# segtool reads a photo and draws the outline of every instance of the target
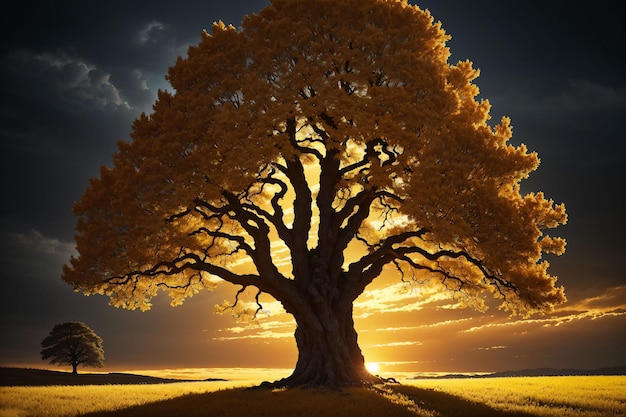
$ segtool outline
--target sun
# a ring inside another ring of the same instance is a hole
[[[379,367],[378,363],[374,362],[370,362],[365,364],[366,368],[371,374],[375,374],[379,371],[380,367]]]

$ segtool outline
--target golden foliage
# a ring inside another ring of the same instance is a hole
[[[78,256],[64,269],[64,279],[83,292],[109,295],[116,306],[146,309],[159,288],[168,291],[175,304],[211,285],[210,274],[243,286],[254,285],[280,299],[289,280],[308,279],[317,261],[336,266],[335,281],[349,274],[353,300],[383,266],[393,262],[402,273],[418,270],[438,280],[444,287],[479,298],[486,290],[505,300],[504,307],[514,312],[546,311],[566,298],[549,273],[542,253],[562,254],[565,240],[544,235],[545,231],[567,222],[564,208],[538,193],[521,196],[519,183],[540,164],[536,154],[508,142],[513,132],[508,118],[490,127],[490,102],[476,99],[479,91],[474,81],[479,74],[470,61],[448,64],[447,35],[429,13],[400,0],[275,0],[259,13],[245,18],[241,30],[219,23],[170,68],[167,78],[176,92],[160,92],[152,114],[139,117],[133,125],[132,142],[120,142],[113,168],[104,168],[76,205]],[[270,238],[283,240],[293,264],[292,276],[283,276],[270,257]],[[365,244],[367,255],[348,265],[342,265],[351,241]],[[233,268],[246,260],[253,265],[251,273],[235,273]],[[312,255],[317,244],[321,255]]]

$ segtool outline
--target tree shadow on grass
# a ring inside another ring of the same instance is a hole
[[[158,417],[208,417],[212,416],[227,417],[315,417],[410,417],[432,415],[439,417],[466,416],[489,417],[493,416],[530,417],[535,415],[524,413],[507,412],[496,410],[485,405],[471,402],[452,395],[431,390],[407,386],[392,386],[391,391],[406,396],[421,409],[416,413],[410,410],[410,405],[388,398],[373,390],[355,388],[339,391],[322,388],[279,390],[247,390],[242,388],[197,394],[191,394],[167,400],[117,410],[83,414],[83,417],[139,417],[143,416]]]
[[[393,391],[400,393],[414,401],[420,408],[436,412],[438,416],[453,417],[494,417],[498,416],[511,417],[536,417],[537,415],[524,412],[507,411],[495,409],[483,403],[474,402],[463,398],[431,389],[400,385],[393,387]]]
[[[81,415],[85,417],[139,417],[143,416],[158,417],[210,417],[214,416],[219,417],[338,417],[348,416],[371,417],[414,417],[416,416],[400,404],[392,404],[374,391],[363,389],[348,389],[341,391],[316,387],[317,388],[279,390],[238,388],[199,394],[191,394],[171,399],[113,411],[95,412]]]

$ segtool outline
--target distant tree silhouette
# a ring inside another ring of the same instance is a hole
[[[539,192],[521,195],[520,182],[537,168],[540,159],[523,145],[509,144],[512,131],[509,118],[490,126],[490,103],[476,98],[479,91],[473,81],[479,74],[469,61],[448,64],[447,35],[429,13],[402,0],[274,0],[258,14],[245,18],[240,30],[218,23],[168,71],[172,91],[160,91],[152,115],[142,114],[134,123],[131,142],[119,142],[112,168],[104,167],[73,208],[78,219],[76,241],[78,253],[64,269],[63,279],[84,293],[110,296],[112,306],[146,310],[159,290],[168,292],[175,306],[200,291],[214,288],[216,277],[241,287],[235,297],[234,308],[246,287],[257,288],[256,305],[249,310],[250,316],[263,309],[258,296],[269,293],[297,322],[295,337],[299,355],[293,374],[275,386],[321,384],[341,386],[375,382],[379,379],[366,370],[353,320],[353,303],[378,276],[389,274],[416,285],[433,285],[456,296],[464,303],[484,311],[486,295],[493,294],[503,309],[523,315],[548,311],[565,301],[564,290],[549,273],[545,254],[562,254],[566,241],[547,233],[567,221],[565,209]]]
[[[90,328],[82,322],[68,322],[55,325],[50,333],[41,343],[42,349],[41,354],[43,360],[50,359],[50,364],[54,364],[63,365],[68,364],[72,366],[72,374],[77,374],[77,367],[81,365],[95,367],[102,367],[104,362],[104,357],[103,340]]]

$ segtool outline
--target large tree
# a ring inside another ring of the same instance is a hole
[[[43,350],[41,351],[42,359],[46,360],[50,359],[50,364],[67,365],[72,365],[72,374],[77,374],[77,369],[79,365],[94,367],[102,367],[104,364],[104,352],[102,339],[90,328],[82,322],[67,322],[54,326],[50,333],[41,343]]]
[[[298,358],[293,375],[278,383],[285,386],[313,383],[341,385],[376,381],[366,370],[353,323],[353,302],[381,273],[396,273],[400,279],[441,286],[481,309],[488,292],[501,300],[501,308],[524,315],[549,310],[566,299],[548,271],[544,253],[563,253],[565,240],[544,234],[566,221],[565,209],[540,193],[520,194],[520,181],[537,168],[540,159],[523,145],[510,145],[511,125],[506,117],[497,126],[488,125],[490,103],[477,99],[478,89],[472,82],[479,74],[469,61],[448,64],[447,35],[428,13],[402,0],[274,0],[259,13],[245,18],[240,30],[218,23],[170,69],[167,77],[174,92],[160,91],[152,115],[143,114],[134,122],[131,142],[119,142],[113,168],[103,167],[76,205],[78,255],[64,270],[64,279],[87,294],[106,294],[117,307],[148,309],[159,288],[168,292],[175,305],[201,290],[213,287],[214,277],[273,296],[295,318]],[[284,252],[291,258],[285,268]]]

